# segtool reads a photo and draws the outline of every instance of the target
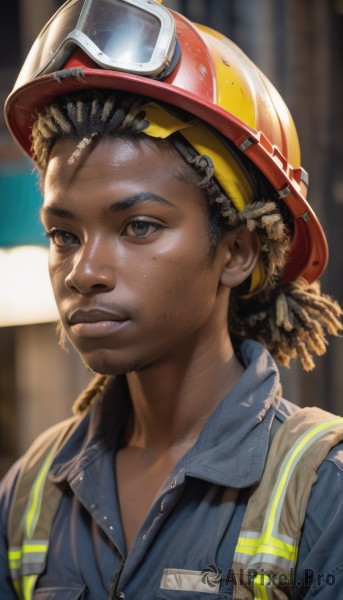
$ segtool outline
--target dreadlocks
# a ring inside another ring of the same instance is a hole
[[[299,356],[304,369],[308,371],[314,368],[313,355],[321,355],[326,352],[327,343],[326,334],[338,335],[342,328],[340,320],[342,312],[338,304],[329,297],[321,294],[319,283],[308,284],[302,277],[286,284],[280,284],[281,276],[287,257],[291,235],[291,220],[284,205],[266,183],[262,175],[252,164],[247,165],[251,175],[260,185],[259,199],[247,205],[241,213],[236,210],[231,199],[223,191],[215,178],[211,158],[197,153],[180,134],[175,133],[168,139],[197,174],[198,184],[204,191],[208,202],[211,224],[217,223],[216,230],[222,233],[244,223],[250,231],[256,231],[260,239],[261,253],[266,279],[263,290],[254,295],[248,295],[246,283],[233,290],[231,296],[229,316],[230,333],[240,337],[248,337],[262,343],[282,365],[288,366],[291,360]],[[75,138],[76,147],[68,162],[72,165],[95,140],[116,135],[142,135],[149,126],[144,110],[139,110],[147,100],[137,96],[115,95],[110,91],[89,90],[58,98],[36,117],[32,131],[32,146],[35,164],[43,178],[52,146],[57,140],[63,138]]]

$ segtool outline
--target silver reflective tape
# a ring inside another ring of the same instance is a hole
[[[220,589],[220,579],[218,582],[218,575],[215,573],[209,573],[201,571],[170,569],[164,569],[160,585],[161,589],[178,591],[207,593],[218,594]]]
[[[41,574],[45,567],[45,559],[44,561],[33,563],[35,562],[32,562],[28,564],[24,564],[22,565],[21,574],[22,576],[26,576],[37,575]]]
[[[19,579],[21,575],[21,571],[20,567],[18,568],[10,567],[10,571],[12,580],[19,580]]]
[[[289,560],[279,556],[272,554],[262,553],[258,553],[252,556],[247,554],[241,553],[235,553],[234,560],[244,565],[248,569],[255,569],[258,571],[261,567],[261,563],[278,566],[285,570],[290,570],[294,565],[294,561]]]

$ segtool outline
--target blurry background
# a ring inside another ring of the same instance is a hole
[[[342,70],[343,42],[343,0],[164,0],[165,5],[181,12],[192,20],[208,25],[231,37],[266,74],[281,93],[289,107],[296,123],[302,150],[302,164],[310,174],[310,201],[323,225],[328,238],[331,260],[322,281],[325,291],[343,303],[343,263],[342,240],[343,212],[343,97]],[[46,245],[38,219],[40,196],[32,166],[10,138],[1,116],[0,121],[0,476],[25,449],[38,433],[51,424],[69,416],[73,400],[91,377],[72,350],[66,355],[58,345],[56,334],[56,313],[47,278]],[[57,0],[11,0],[0,23],[0,97],[1,106],[12,87],[21,64],[41,27],[62,3]],[[297,364],[289,371],[282,369],[281,374],[285,396],[299,405],[319,405],[343,416],[343,341],[333,339],[327,355],[317,361],[317,366],[313,374],[303,374]]]

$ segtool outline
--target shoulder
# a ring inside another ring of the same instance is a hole
[[[22,456],[16,461],[5,475],[0,482],[0,513],[1,525],[7,521],[16,486],[23,472],[30,469],[37,463],[45,457],[50,447],[58,440],[62,442],[64,437],[74,424],[76,419],[72,417],[53,426],[43,431],[33,442]]]
[[[14,490],[23,461],[23,456],[20,459],[16,461],[5,475],[0,482],[0,521],[1,525],[3,524],[4,516],[8,514]]]
[[[9,600],[16,599],[17,597],[13,589],[9,572],[7,555],[8,551],[7,531],[9,515],[13,498],[15,488],[22,463],[22,457],[12,466],[4,477],[0,482],[0,597]]]
[[[313,486],[307,507],[299,549],[299,555],[297,569],[297,578],[301,580],[309,578],[309,588],[305,598],[312,598],[320,592],[323,599],[332,600],[343,597],[343,543],[340,533],[343,529],[343,442],[341,442],[331,449],[317,470],[317,480]]]

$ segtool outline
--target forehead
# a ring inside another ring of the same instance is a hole
[[[104,208],[109,204],[139,194],[151,193],[172,200],[175,204],[193,206],[193,210],[206,210],[206,202],[203,191],[198,184],[196,173],[185,161],[174,147],[168,142],[146,138],[125,137],[102,138],[84,148],[78,153],[78,140],[64,139],[57,141],[51,151],[43,184],[44,205],[53,204],[74,205],[83,210],[87,204],[91,204],[94,210]],[[72,156],[75,160],[69,161]]]
[[[141,134],[135,136],[124,134],[92,141],[87,145],[81,140],[66,138],[61,139],[56,142],[51,150],[47,167],[43,178],[57,176],[67,179],[74,179],[77,173],[85,167],[91,171],[91,166],[101,164],[102,173],[107,170],[111,174],[114,168],[117,172],[121,167],[130,165],[133,170],[144,168],[153,180],[163,178],[166,174],[197,188],[199,184],[199,178],[195,171],[180,154],[169,140],[154,139]]]

